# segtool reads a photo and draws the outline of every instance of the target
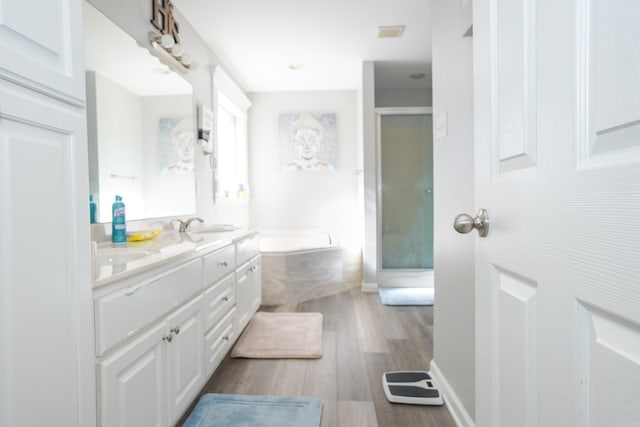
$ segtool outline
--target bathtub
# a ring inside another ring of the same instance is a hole
[[[361,282],[361,267],[360,256],[355,257],[343,250],[339,242],[326,231],[319,229],[270,229],[260,231],[260,246],[262,258],[262,305],[279,305],[296,303],[328,295],[359,286]]]

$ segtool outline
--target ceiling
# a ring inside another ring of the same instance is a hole
[[[430,78],[411,80],[407,75],[419,72],[430,74],[431,52],[430,0],[325,0],[321,1],[297,0],[266,1],[262,0],[173,0],[174,5],[196,30],[242,87],[247,91],[353,90],[361,86],[362,65],[364,61],[381,62],[379,84],[387,88],[398,87],[406,88],[430,86]],[[376,38],[378,26],[406,25],[404,33],[401,38]],[[302,68],[292,71],[289,64],[301,64]]]

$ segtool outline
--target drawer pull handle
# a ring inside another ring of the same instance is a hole
[[[227,335],[223,337],[224,342],[225,341],[229,341],[230,337]]]
[[[163,341],[169,342],[169,343],[171,342],[173,338],[172,335],[166,335],[162,337]]]
[[[180,332],[180,327],[176,327],[172,329],[171,328],[170,332],[175,333],[177,336]]]
[[[129,296],[135,293],[140,290],[143,286],[144,285],[138,285],[127,289],[125,292],[125,296]]]
[[[221,261],[223,262],[219,262],[218,265],[223,267],[227,267],[228,266],[228,262],[226,261]]]
[[[229,301],[229,297],[225,296],[220,299],[225,302]]]

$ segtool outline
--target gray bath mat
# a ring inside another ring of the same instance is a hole
[[[434,288],[378,288],[378,291],[382,304],[392,306],[429,306],[434,304]]]

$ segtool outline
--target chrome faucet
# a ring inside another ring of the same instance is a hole
[[[188,231],[189,228],[191,224],[194,220],[196,220],[203,224],[204,220],[198,217],[194,217],[185,221],[178,219],[176,220],[180,223],[179,228],[179,232],[183,233]]]

